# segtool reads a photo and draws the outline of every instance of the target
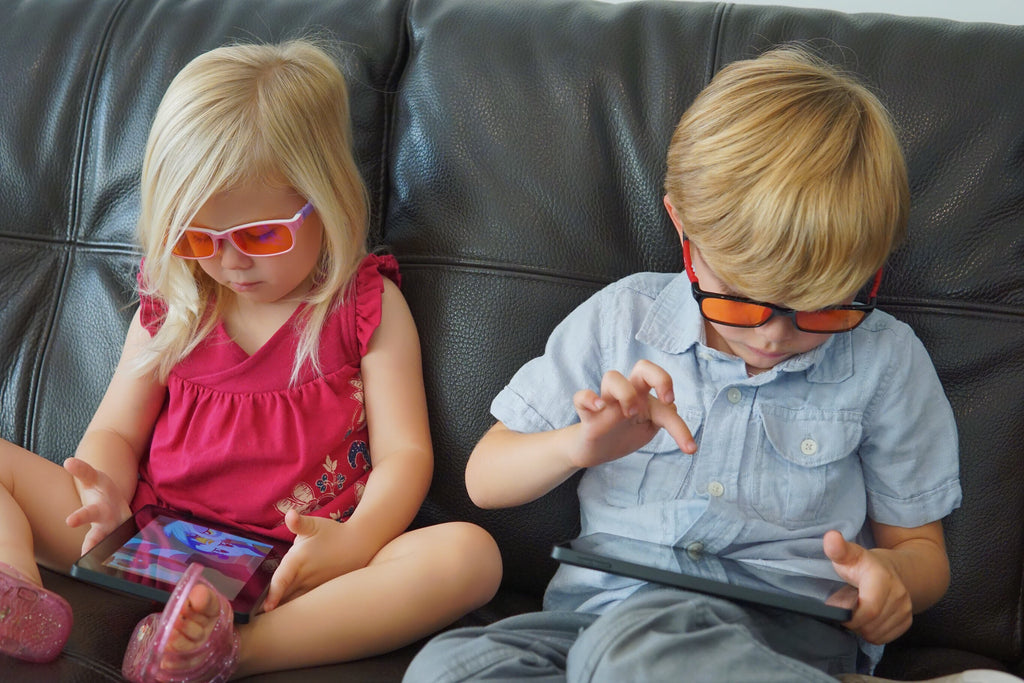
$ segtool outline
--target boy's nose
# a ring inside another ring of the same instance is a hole
[[[760,327],[755,328],[763,338],[772,342],[780,342],[786,340],[797,331],[793,320],[786,316],[782,315],[775,315],[770,320]]]

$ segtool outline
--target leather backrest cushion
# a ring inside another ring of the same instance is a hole
[[[182,66],[199,53],[230,42],[268,42],[303,36],[321,37],[335,46],[349,82],[358,161],[371,193],[373,213],[372,234],[379,240],[382,209],[387,124],[401,62],[403,3],[397,1],[321,0],[196,0],[189,3],[103,0],[5,2],[0,30],[3,83],[0,136],[0,290],[6,293],[0,316],[0,434],[58,462],[71,455],[110,378],[134,304],[134,278],[139,258],[133,242],[143,150],[152,117],[167,85]]]
[[[1022,515],[1024,508],[1021,312],[1021,234],[1024,227],[1024,103],[1022,99],[1024,29],[893,17],[732,5],[645,2],[624,4],[517,1],[426,0],[412,5],[410,60],[396,114],[392,195],[384,236],[402,260],[410,302],[420,325],[438,449],[435,481],[424,521],[456,517],[477,519],[495,534],[505,554],[507,583],[539,592],[554,566],[547,558],[551,542],[575,533],[578,517],[572,481],[534,504],[511,510],[477,511],[465,495],[463,465],[476,440],[490,425],[489,402],[522,363],[541,352],[550,329],[574,306],[604,284],[637,270],[679,270],[679,245],[661,206],[665,151],[672,129],[692,98],[723,65],[781,42],[804,40],[863,78],[893,112],[907,153],[912,194],[910,236],[888,265],[879,305],[912,324],[932,354],[959,421],[965,505],[946,522],[954,584],[942,604],[917,619],[910,640],[964,645],[1007,661],[1020,658]]]

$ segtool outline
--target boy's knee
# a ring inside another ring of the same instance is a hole
[[[725,614],[717,613],[718,603],[703,596],[672,589],[654,589],[634,594],[601,616],[579,638],[569,660],[569,672],[578,680],[612,680],[632,670],[639,680],[658,680],[670,670],[693,666],[694,649],[686,644],[693,634],[712,627],[717,627],[720,636],[743,618],[742,610],[730,611],[731,605],[722,602]]]
[[[427,643],[415,656],[404,674],[403,683],[454,683],[472,678],[465,669],[464,660],[468,659],[474,649],[474,644],[478,637],[479,627],[469,629],[457,629],[439,634]]]

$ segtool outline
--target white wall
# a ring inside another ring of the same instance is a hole
[[[746,4],[779,5],[831,9],[849,13],[876,12],[911,16],[940,17],[961,21],[988,22],[1011,24],[1024,24],[1024,0],[729,0]]]
[[[974,21],[1013,24],[1024,24],[1024,0],[739,0],[748,4],[770,4],[800,7],[812,7],[832,9],[849,13],[868,12],[876,12],[914,16],[942,17],[962,21]]]

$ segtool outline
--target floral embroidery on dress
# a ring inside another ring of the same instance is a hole
[[[348,455],[348,463],[351,468],[355,469],[359,468],[358,462],[360,458],[363,460],[362,470],[367,471],[371,469],[370,456],[368,446],[365,442],[360,441],[356,441],[350,447]]]
[[[361,376],[357,376],[347,382],[352,389],[351,398],[359,405],[353,410],[352,419],[348,431],[346,434],[346,439],[354,432],[361,429],[365,426],[365,404],[363,382],[362,384]]]
[[[346,475],[338,470],[338,461],[327,455],[322,466],[324,472],[311,483],[299,482],[293,487],[291,495],[278,501],[274,506],[283,517],[292,508],[301,514],[309,514],[327,505],[344,489],[347,481]],[[348,463],[353,470],[367,471],[371,469],[368,446],[364,441],[356,441],[351,446],[347,457]],[[354,513],[354,505],[345,510],[329,513],[332,519],[342,522]],[[358,481],[354,491],[356,503],[361,499],[365,485]],[[361,458],[362,466],[358,464]]]
[[[330,512],[331,519],[341,522],[346,521],[355,512],[355,504],[343,511]],[[358,504],[362,497],[366,486],[361,482],[356,482],[354,494],[355,492],[356,503]]]
[[[300,483],[295,485],[290,496],[277,502],[275,506],[283,517],[289,510],[294,509],[301,514],[307,514],[319,507],[318,500],[316,495],[312,487],[305,483]]]

